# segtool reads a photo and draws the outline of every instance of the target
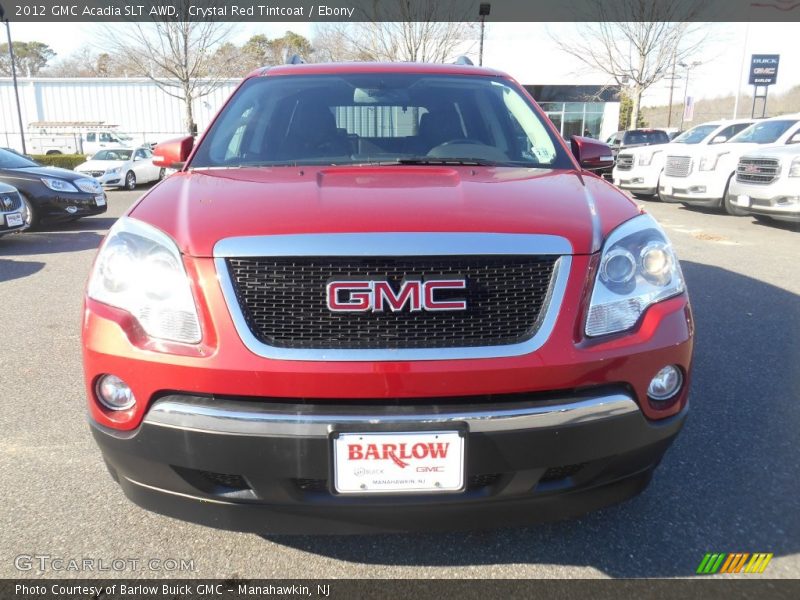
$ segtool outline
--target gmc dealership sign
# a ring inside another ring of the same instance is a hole
[[[779,55],[754,54],[751,58],[751,62],[749,82],[750,85],[763,86],[776,84],[779,61]]]

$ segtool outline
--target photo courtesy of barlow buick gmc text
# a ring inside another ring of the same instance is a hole
[[[798,432],[800,417],[800,50],[796,43],[800,4],[741,0],[347,0],[330,4],[210,0],[38,2],[0,0],[0,409],[3,434],[0,444],[0,598],[20,599],[517,598],[800,598],[800,494]]]

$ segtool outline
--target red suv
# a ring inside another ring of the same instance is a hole
[[[112,475],[132,501],[156,512],[221,528],[259,532],[348,532],[483,528],[571,516],[629,498],[642,490],[685,419],[693,337],[692,316],[679,263],[662,228],[627,197],[588,170],[609,165],[609,147],[589,138],[573,138],[569,149],[524,88],[502,72],[465,65],[377,64],[314,64],[266,68],[252,73],[240,85],[195,146],[189,137],[156,147],[158,165],[180,170],[145,194],[112,228],[99,251],[87,288],[83,324],[84,367],[91,428]]]

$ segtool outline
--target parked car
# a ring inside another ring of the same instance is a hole
[[[741,213],[755,216],[759,220],[778,220],[792,222],[800,222],[800,143],[789,145],[764,147],[749,151],[739,159],[735,176],[730,185],[731,203],[735,205]]]
[[[23,202],[17,190],[13,187],[4,183],[0,183],[0,236],[7,234],[21,231],[26,228]]]
[[[14,187],[19,191],[24,207],[23,215],[26,227],[34,227],[40,223],[77,220],[82,217],[103,213],[107,210],[106,198],[101,185],[94,179],[65,169],[43,166],[18,154],[0,149],[0,181]]]
[[[615,162],[618,155],[624,149],[646,146],[665,144],[670,141],[669,135],[665,131],[657,129],[644,129],[642,128],[616,132],[608,138],[607,143],[611,148]],[[611,177],[613,166],[601,171],[603,176],[610,179]]]
[[[675,146],[679,144],[705,146],[723,143],[753,123],[753,119],[715,121],[699,125],[683,133],[668,144],[627,149],[619,152],[612,174],[614,184],[638,197],[657,196],[660,178],[664,167],[665,156],[674,150],[678,153],[683,146]]]
[[[117,187],[132,190],[139,184],[148,183],[158,181],[164,177],[165,169],[154,165],[152,152],[149,147],[131,148],[118,148],[102,149],[87,161],[75,167],[76,172],[95,178],[105,187]]]
[[[113,477],[132,501],[155,511],[217,527],[262,532],[347,532],[483,528],[574,515],[625,499],[643,490],[687,415],[694,325],[681,269],[664,230],[626,195],[589,171],[610,165],[610,149],[598,140],[573,136],[569,148],[524,88],[502,72],[465,65],[350,63],[277,66],[255,72],[240,85],[194,148],[191,136],[157,146],[158,165],[181,170],[148,192],[112,227],[96,258],[82,310],[84,370],[91,429]]]
[[[762,146],[800,143],[800,112],[757,121],[723,144],[711,147],[702,146],[671,149],[666,156],[664,169],[659,186],[659,194],[662,200],[680,202],[688,206],[700,206],[721,209],[730,214],[741,214],[737,205],[733,204],[729,189],[740,157]]]

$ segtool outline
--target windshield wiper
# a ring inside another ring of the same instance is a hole
[[[365,164],[386,165],[454,165],[477,166],[497,166],[498,162],[476,158],[446,158],[424,157],[410,157],[408,158],[398,158],[393,160],[370,162]]]

